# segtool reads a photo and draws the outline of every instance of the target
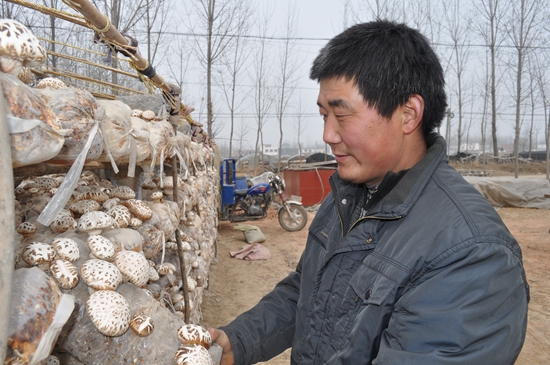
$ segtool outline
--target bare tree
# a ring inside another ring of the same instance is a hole
[[[238,31],[240,17],[239,16],[246,8],[247,1],[239,0],[200,0],[194,2],[200,21],[196,29],[203,29],[206,33],[203,38],[200,34],[195,36],[196,47],[194,47],[198,57],[206,71],[206,84],[207,130],[208,134],[214,138],[213,129],[214,120],[213,101],[213,80],[214,68],[222,56],[235,38]]]
[[[533,45],[536,33],[535,27],[537,26],[539,10],[539,0],[520,0],[518,3],[514,2],[512,6],[511,18],[506,27],[507,33],[515,49],[517,59],[515,81],[516,81],[515,100],[515,134],[514,143],[515,171],[515,178],[518,178],[519,172],[519,146],[521,129],[523,96],[522,83],[525,70],[525,60],[529,50]]]
[[[280,162],[281,156],[284,130],[283,125],[284,115],[290,100],[296,88],[297,81],[296,74],[298,69],[296,59],[294,58],[296,42],[293,40],[296,36],[297,22],[298,12],[295,6],[291,7],[289,2],[285,23],[285,33],[284,44],[280,51],[279,64],[279,72],[277,76],[277,101],[275,106],[276,110],[276,115],[278,122],[280,135],[278,149],[278,159]],[[279,162],[278,167],[278,172],[280,172],[281,165]]]
[[[155,60],[158,50],[162,45],[165,34],[167,28],[166,25],[171,23],[171,18],[169,10],[172,7],[171,0],[145,0],[145,13],[143,19],[145,24],[146,34],[147,59],[150,64],[155,64]]]
[[[302,95],[300,94],[297,105],[295,106],[296,110],[295,119],[293,126],[296,133],[298,148],[299,152],[297,153],[300,155],[302,154],[302,150],[301,137],[303,133],[307,127],[307,122],[304,117],[305,112],[304,107],[302,100]]]
[[[453,61],[448,64],[453,71],[456,78],[456,92],[458,107],[457,154],[461,152],[462,137],[464,132],[463,129],[463,119],[464,115],[463,110],[465,104],[464,95],[464,75],[469,55],[469,36],[470,20],[462,18],[459,11],[460,5],[458,0],[450,0],[442,2],[444,7],[446,20],[444,25],[452,41],[452,57]]]
[[[501,0],[480,0],[479,3],[474,3],[478,14],[480,22],[476,25],[479,34],[484,40],[490,52],[491,91],[491,123],[492,131],[493,153],[496,158],[499,154],[497,132],[497,78],[496,74],[497,70],[497,51],[502,41],[500,34],[501,27],[504,16],[507,11],[506,7],[508,2]]]
[[[249,130],[249,129],[242,118],[237,126],[236,131],[237,152],[237,156],[238,158],[242,158],[244,154],[244,144],[247,138],[247,137]]]
[[[238,89],[238,84],[241,79],[243,71],[250,53],[247,40],[247,36],[250,30],[251,24],[250,19],[252,18],[253,8],[248,0],[243,3],[242,11],[237,14],[237,33],[232,45],[231,52],[227,52],[222,56],[223,60],[222,63],[224,67],[219,70],[219,83],[222,89],[225,102],[229,110],[230,116],[229,156],[232,156],[236,113],[240,108],[245,100],[244,92]]]
[[[546,153],[546,179],[550,179],[550,91],[548,90],[550,86],[550,81],[548,78],[546,63],[547,63],[548,55],[544,54],[536,56],[538,57],[533,57],[533,63],[536,65],[533,69],[533,76],[539,89],[544,112],[544,117]],[[539,59],[544,57],[543,62]]]
[[[258,152],[260,144],[263,146],[263,128],[268,114],[274,101],[274,96],[272,90],[268,84],[271,68],[268,62],[267,46],[268,28],[269,21],[272,16],[272,12],[268,8],[264,11],[263,18],[257,23],[259,38],[257,48],[255,51],[254,64],[254,74],[253,78],[254,88],[254,112],[257,124],[255,148],[255,153],[254,174],[256,175],[258,171]],[[263,159],[263,147],[260,153],[262,161]]]

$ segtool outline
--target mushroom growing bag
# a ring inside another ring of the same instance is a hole
[[[0,72],[0,82],[8,109],[11,113],[8,117],[10,127],[12,168],[31,165],[46,161],[56,156],[62,148],[65,140],[64,135],[71,131],[63,130],[55,115],[43,101],[37,92],[22,82],[14,76]]]
[[[19,360],[25,364],[36,365],[49,356],[65,323],[66,323],[74,309],[74,296],[61,293],[55,281],[37,267],[19,269],[14,272],[12,300],[8,338],[7,360],[12,359],[13,363]]]
[[[109,162],[119,164],[129,164],[128,169],[128,176],[133,177],[135,173],[135,165],[150,156],[149,137],[149,131],[147,123],[139,118],[135,118],[131,117],[131,108],[119,100],[98,100],[98,105],[104,108],[105,114],[101,122],[102,126],[102,131],[106,140],[106,145],[103,153],[98,160],[104,162]],[[117,173],[118,169],[114,164],[113,168]]]
[[[56,116],[63,128],[73,130],[70,134],[65,137],[63,148],[54,158],[47,161],[56,164],[66,164],[71,165],[76,159],[86,143],[96,122],[96,114],[98,110],[98,106],[96,100],[88,91],[76,88],[68,87],[60,89],[53,89],[48,87],[43,89],[37,89],[42,98]],[[101,154],[103,150],[103,140],[99,133],[94,136],[88,152],[86,156],[86,163],[97,159]]]

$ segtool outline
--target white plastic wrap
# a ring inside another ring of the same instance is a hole
[[[83,149],[74,162],[66,176],[56,192],[37,219],[38,222],[48,227],[56,217],[59,212],[64,208],[74,191],[79,179],[89,150],[93,142],[98,131],[99,125],[97,122],[90,132],[88,140]]]

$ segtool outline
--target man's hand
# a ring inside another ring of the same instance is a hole
[[[228,337],[224,331],[212,328],[207,328],[210,334],[214,343],[218,344],[223,349],[223,353],[220,365],[234,365],[235,361],[230,341]]]

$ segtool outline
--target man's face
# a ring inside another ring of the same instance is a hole
[[[380,182],[389,170],[396,172],[409,167],[407,163],[407,152],[403,145],[405,136],[403,130],[404,115],[399,107],[390,118],[381,117],[375,109],[367,105],[354,83],[343,78],[329,78],[321,80],[318,102],[320,112],[325,122],[323,137],[324,141],[330,145],[337,162],[339,175],[344,179],[356,183],[376,184]]]

